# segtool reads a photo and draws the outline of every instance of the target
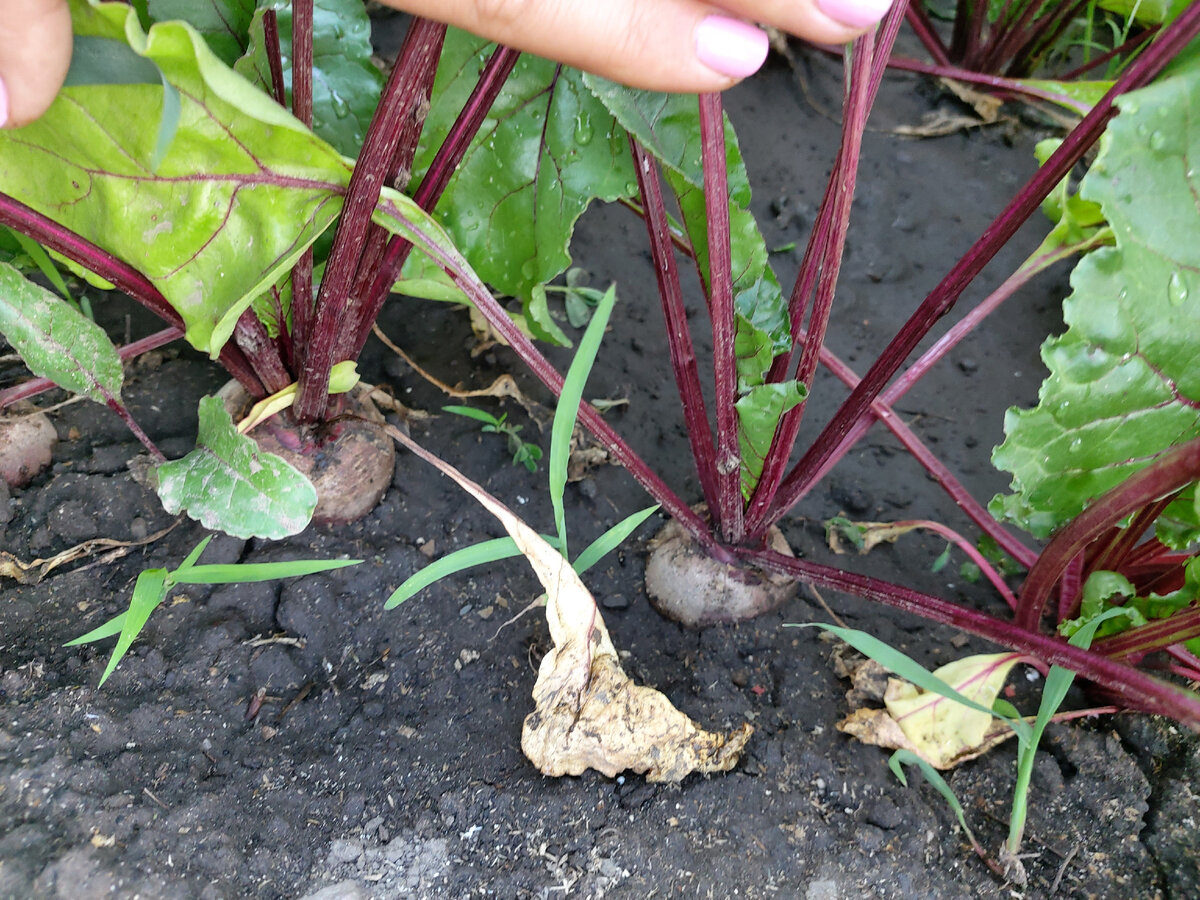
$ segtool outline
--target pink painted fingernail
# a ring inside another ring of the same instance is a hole
[[[7,90],[3,78],[0,78],[0,128],[5,125],[9,116],[9,100]]]
[[[696,28],[694,36],[697,59],[715,71],[734,78],[743,78],[756,72],[766,59],[769,47],[767,34],[759,28],[738,20],[716,15],[712,15],[702,20]]]
[[[829,18],[846,26],[854,28],[866,28],[878,22],[892,5],[892,0],[817,0],[818,7]]]

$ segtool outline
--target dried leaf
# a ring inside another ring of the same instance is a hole
[[[937,768],[948,769],[978,756],[1012,736],[1015,732],[1002,721],[939,695],[924,691],[901,679],[891,678],[884,696],[886,710],[860,708],[837,724],[838,729],[866,743],[888,748],[910,750]],[[1018,653],[1000,653],[966,657],[943,666],[933,674],[971,700],[990,708],[1013,666],[1021,658]]]
[[[9,577],[21,584],[38,584],[53,570],[63,565],[94,554],[101,550],[125,550],[129,548],[146,545],[159,540],[178,525],[178,520],[167,527],[140,540],[127,541],[105,538],[97,538],[83,542],[46,559],[39,558],[26,563],[6,551],[0,551],[0,577]]]
[[[532,566],[547,593],[547,618],[554,647],[542,660],[533,693],[536,710],[525,719],[521,746],[527,757],[546,775],[579,775],[590,767],[610,777],[627,770],[645,774],[648,781],[678,781],[692,772],[727,771],[735,765],[753,730],[749,723],[726,735],[703,731],[656,690],[634,684],[623,671],[594,599],[567,561],[524,522],[482,488],[390,426],[386,431],[397,441],[449,476],[498,518]]]
[[[861,542],[855,549],[861,555],[867,554],[876,546],[882,543],[892,543],[908,532],[919,529],[922,525],[914,523],[868,522],[848,522],[847,526],[855,528]],[[828,543],[831,550],[840,555],[851,551],[845,546],[844,537],[839,528],[829,528],[827,531]]]

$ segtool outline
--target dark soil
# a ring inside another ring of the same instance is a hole
[[[520,755],[519,736],[538,662],[550,643],[539,611],[500,629],[540,591],[528,567],[517,560],[446,580],[391,613],[381,609],[388,592],[429,559],[502,532],[496,522],[447,480],[404,453],[391,489],[368,519],[274,543],[216,538],[205,561],[354,557],[363,565],[283,583],[176,590],[102,690],[96,687],[112,643],[69,649],[62,644],[123,610],[139,570],[177,564],[203,535],[191,521],[117,559],[80,560],[27,587],[5,580],[0,597],[0,897],[557,897],[1010,897],[1023,893],[1000,883],[969,850],[941,798],[917,779],[906,789],[887,770],[885,752],[853,742],[833,728],[846,709],[828,641],[783,624],[829,619],[809,592],[755,622],[691,632],[656,616],[641,588],[645,541],[662,522],[657,518],[588,577],[628,671],[709,728],[756,725],[745,761],[729,774],[655,786],[638,777],[545,779]],[[830,345],[861,370],[1034,166],[1029,122],[913,142],[888,132],[950,102],[919,80],[890,78],[872,122]],[[1197,744],[1168,723],[1129,716],[1051,728],[1037,764],[1028,836],[1029,897],[1193,897],[1200,894],[1196,815]],[[1061,270],[1019,296],[899,405],[915,429],[982,498],[1006,486],[987,461],[1007,405],[1033,403],[1042,374],[1037,345],[1055,327],[1067,272]],[[689,500],[698,494],[670,377],[651,272],[638,219],[618,209],[587,215],[575,251],[598,285],[617,279],[621,301],[586,395],[629,398],[610,418]],[[81,402],[53,413],[61,440],[52,469],[2,507],[2,548],[28,561],[94,538],[138,539],[171,524],[152,493],[131,480],[126,464],[141,449],[108,410]],[[783,63],[728,96],[771,247],[805,239],[835,146],[837,125],[817,113]],[[798,554],[828,561],[821,521],[840,512],[859,519],[931,518],[968,528],[946,497],[885,431],[877,430],[782,524]],[[502,347],[472,359],[470,326],[461,310],[397,298],[383,314],[382,328],[443,380],[476,388],[509,371],[543,404],[548,399]],[[171,350],[132,366],[127,396],[137,417],[171,457],[191,448],[197,401],[222,383],[222,373],[189,352]],[[455,416],[412,425],[414,435],[544,530],[551,520],[543,477],[512,466],[503,440]],[[944,544],[917,535],[840,564],[997,611],[996,597],[930,565]],[[933,665],[989,646],[850,597],[824,597],[842,617]],[[1015,749],[1006,745],[950,777],[983,844],[994,850],[1005,834]],[[624,471],[606,466],[567,489],[568,517],[576,547],[648,501]],[[448,400],[373,341],[360,369],[410,406],[435,411]],[[815,103],[835,108],[840,76],[833,62],[805,56],[802,75]],[[969,294],[977,300],[1037,244],[1033,231],[1017,240]],[[98,306],[117,336],[152,325],[112,298]],[[827,377],[816,383],[809,420],[823,422],[845,391]],[[507,413],[545,447],[549,438],[512,403]],[[781,280],[789,284],[798,251],[778,257]],[[247,716],[252,699],[265,690],[260,712]]]

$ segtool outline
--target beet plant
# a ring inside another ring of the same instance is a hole
[[[11,263],[31,260],[10,252],[1,267],[3,332],[35,373],[117,410],[159,464],[154,475],[165,506],[235,535],[279,537],[302,529],[312,517],[342,522],[368,513],[390,482],[395,451],[367,420],[382,420],[349,364],[358,354],[394,277],[381,265],[390,237],[420,227],[445,244],[442,230],[393,185],[406,183],[444,33],[442,25],[415,23],[386,82],[370,61],[369,23],[361,3],[217,3],[189,9],[172,3],[127,4],[74,1],[71,6],[75,36],[73,63],[63,94],[39,122],[0,134],[0,223],[48,248],[58,262],[95,285],[117,287],[161,317],[167,328],[119,352],[85,316],[23,276]],[[199,447],[182,460],[167,462],[121,402],[122,359],[180,336],[221,363],[235,380],[228,391],[201,403]],[[231,416],[254,404],[279,415],[258,428],[258,444],[234,430]],[[5,403],[39,388],[34,384],[5,391]]]
[[[843,138],[796,282],[786,296],[767,264],[767,251],[749,210],[749,183],[719,96],[681,97],[633,91],[590,76],[569,83],[576,101],[584,89],[604,106],[604,115],[577,115],[578,143],[602,139],[615,173],[633,172],[656,272],[672,362],[703,501],[697,507],[677,494],[585,403],[579,417],[675,520],[665,545],[675,567],[659,581],[685,585],[679,602],[660,596],[656,603],[689,623],[700,624],[766,608],[777,598],[744,599],[743,589],[781,577],[850,593],[957,627],[1084,677],[1126,706],[1163,713],[1200,727],[1200,698],[1134,664],[1141,661],[1194,679],[1200,672],[1195,584],[1197,421],[1193,366],[1197,307],[1192,244],[1178,235],[1198,233],[1194,207],[1196,134],[1188,123],[1200,72],[1192,42],[1200,28],[1200,8],[1191,5],[1165,24],[1109,86],[1077,93],[1073,101],[1085,114],[1059,145],[1043,147],[1044,164],[932,291],[861,378],[823,345],[836,290],[866,118],[907,10],[898,2],[878,31],[848,46]],[[777,548],[772,530],[878,419],[893,431],[987,538],[1030,572],[1013,601],[1014,620],[993,616],[899,585],[793,557]],[[1012,413],[996,463],[1014,476],[1014,493],[986,505],[973,497],[891,409],[921,375],[1018,288],[1051,265],[1078,256],[1066,334],[1048,342],[1043,352],[1051,372],[1036,410]],[[513,186],[490,183],[482,160],[509,147],[521,112],[552,107],[567,71],[546,63],[546,77],[503,90],[496,107],[515,111],[480,134],[456,180],[473,180],[478,211],[447,209],[446,226],[478,270],[522,296],[533,324],[540,321],[537,263],[515,266],[481,223],[505,213],[500,200]],[[1048,238],[1018,270],[913,363],[904,363],[995,254],[1042,207],[1052,220]],[[697,356],[686,321],[678,264],[681,253],[697,265],[713,335],[712,408],[705,402]],[[562,378],[491,294],[455,273],[458,287],[551,390],[560,390]],[[812,375],[824,364],[852,390],[808,448],[795,448]],[[475,79],[479,65],[444,63],[437,80],[449,95]],[[687,577],[705,556],[718,568],[694,580],[719,588],[700,600]],[[1104,615],[1091,650],[1068,642],[1066,635]],[[1050,542],[1041,552],[997,522],[993,513]],[[1099,141],[1101,151],[1077,193],[1068,179]],[[1048,599],[1056,593],[1060,602],[1052,633],[1043,628]],[[684,234],[676,232],[666,210],[673,193]],[[535,244],[540,232],[527,229],[513,240]],[[1070,85],[1055,85],[1052,94],[1071,97]],[[1116,605],[1129,607],[1125,616],[1108,616]],[[627,139],[629,158],[615,144]],[[1152,524],[1158,537],[1142,540]]]
[[[1200,521],[1194,484],[1200,470],[1194,354],[1200,305],[1193,243],[1177,236],[1196,233],[1193,109],[1200,69],[1192,42],[1200,28],[1200,6],[1191,5],[1159,27],[1110,85],[1078,92],[1057,83],[1047,93],[1068,99],[1083,117],[962,258],[957,260],[861,378],[826,347],[866,120],[909,5],[898,1],[878,30],[847,47],[843,136],[797,279],[785,292],[749,208],[750,182],[719,95],[672,96],[636,91],[416,19],[377,103],[367,87],[330,88],[323,113],[313,108],[321,20],[331,41],[348,41],[349,10],[310,20],[307,2],[237,17],[232,42],[204,43],[205,22],[146,21],[130,6],[74,0],[81,69],[46,119],[0,138],[0,219],[155,310],[195,346],[219,360],[254,399],[288,407],[271,425],[277,446],[305,451],[332,442],[350,421],[328,379],[357,355],[389,290],[470,303],[555,395],[564,382],[530,337],[566,342],[548,306],[547,284],[567,268],[573,224],[592,201],[626,202],[645,219],[678,390],[702,496],[683,499],[585,402],[578,418],[674,519],[670,554],[688,570],[712,560],[703,581],[719,587],[700,604],[656,601],[697,624],[753,613],[778,600],[756,593],[762,584],[801,581],[850,593],[949,624],[1084,677],[1126,706],[1164,713],[1200,728],[1200,697],[1145,670],[1164,665],[1189,678],[1200,673],[1194,553]],[[790,556],[774,528],[877,420],[893,431],[985,536],[1029,571],[1010,621],[896,584]],[[1051,373],[1036,410],[1012,414],[996,462],[1014,476],[1014,493],[984,506],[897,417],[891,407],[927,369],[1019,287],[1052,264],[1080,255],[1064,333],[1043,349]],[[158,469],[168,504],[235,533],[281,534],[304,526],[315,500],[308,481],[290,468],[264,472],[265,454],[237,432],[219,400],[205,399],[197,454]],[[906,368],[909,357],[994,255],[1041,206],[1055,223],[1042,246],[994,292]],[[69,354],[83,328],[27,317],[31,367],[53,376],[76,373],[89,396],[120,409],[119,378]],[[711,410],[684,311],[680,258],[696,265],[713,334]],[[795,447],[813,376],[822,364],[848,385],[850,394],[808,448]],[[997,522],[993,512],[1050,541],[1041,552]],[[1077,193],[1068,178],[1099,141],[1101,150]],[[1062,631],[1099,628],[1091,650],[1071,643]],[[248,525],[232,510],[263,505],[277,503]],[[40,288],[21,286],[38,294],[21,311],[52,306]],[[495,294],[520,299],[521,324]],[[667,215],[672,196],[682,232]]]

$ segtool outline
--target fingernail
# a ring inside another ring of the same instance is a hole
[[[892,0],[818,0],[817,5],[826,16],[846,26],[854,28],[866,28],[878,22],[892,5]]]
[[[767,35],[759,28],[738,20],[721,16],[713,15],[702,20],[696,28],[694,37],[697,58],[705,65],[721,74],[736,78],[743,78],[756,72],[766,59],[769,47]]]
[[[7,90],[2,77],[0,77],[0,127],[3,127],[7,122],[9,115],[9,103]]]

